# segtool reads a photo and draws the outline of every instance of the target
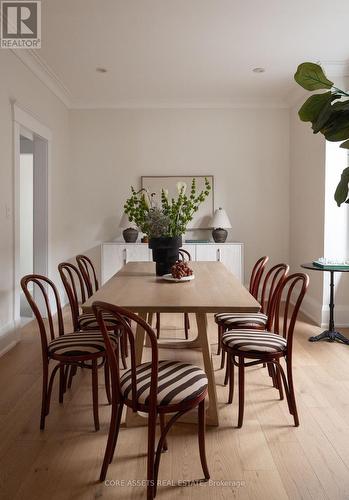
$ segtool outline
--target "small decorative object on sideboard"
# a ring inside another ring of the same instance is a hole
[[[179,249],[182,245],[182,235],[186,232],[188,224],[192,219],[201,204],[207,197],[212,189],[210,183],[205,177],[205,188],[197,194],[195,177],[192,180],[190,191],[186,196],[187,185],[182,182],[177,182],[177,198],[169,197],[167,189],[162,188],[161,194],[151,193],[146,189],[143,188],[137,192],[132,186],[131,189],[132,194],[126,201],[124,206],[125,212],[128,216],[130,221],[135,223],[140,230],[148,236],[149,240],[149,247],[153,253],[153,259],[156,263],[156,276],[162,276],[170,273],[171,267],[179,260]]]
[[[138,235],[138,231],[134,223],[130,222],[128,215],[124,212],[120,221],[119,227],[123,229],[123,237],[126,243],[134,243],[137,241]]]
[[[212,219],[211,226],[214,228],[212,232],[212,237],[216,243],[223,243],[226,241],[228,232],[225,230],[232,227],[228,216],[225,210],[220,207],[216,210]]]

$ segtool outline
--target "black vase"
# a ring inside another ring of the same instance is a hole
[[[177,237],[168,237],[150,238],[149,243],[149,248],[152,249],[153,261],[156,262],[156,276],[162,276],[171,272],[171,268],[176,262],[179,258],[179,249],[182,245],[182,237],[181,236]]]

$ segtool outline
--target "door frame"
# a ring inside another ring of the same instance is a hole
[[[16,325],[20,320],[20,207],[20,137],[24,128],[33,134],[34,144],[34,197],[34,226],[35,224],[35,210],[38,210],[38,215],[41,224],[34,227],[34,254],[38,255],[35,266],[37,271],[48,276],[50,272],[51,240],[51,194],[50,189],[52,134],[50,129],[44,125],[23,108],[12,102],[13,120],[13,130],[14,174],[13,178],[14,184],[13,201],[14,247],[13,258],[14,262],[13,283],[13,318]],[[41,180],[35,174],[35,165],[40,168],[42,173]],[[41,248],[35,248],[38,242]]]

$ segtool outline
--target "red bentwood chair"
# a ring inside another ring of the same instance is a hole
[[[81,313],[79,304],[85,302],[86,298],[85,282],[79,269],[71,263],[63,262],[58,265],[58,269],[69,301],[73,326],[75,332],[82,331],[99,331],[99,326],[95,316],[93,313]],[[120,325],[114,316],[109,318],[105,318],[106,325],[109,330],[115,330],[116,332],[120,329]],[[124,368],[127,368],[126,357],[126,347],[124,342],[120,349],[120,353]]]
[[[297,273],[289,276],[283,281],[278,290],[271,314],[273,320],[269,331],[247,330],[235,330],[226,332],[223,336],[221,341],[222,349],[227,352],[227,359],[230,364],[229,371],[229,403],[232,403],[234,386],[234,366],[238,367],[239,404],[238,427],[242,427],[244,411],[244,390],[245,367],[265,363],[273,366],[276,372],[277,387],[280,394],[280,399],[283,399],[282,383],[284,385],[290,414],[293,415],[295,427],[299,425],[299,421],[295,398],[292,369],[293,340],[294,330],[298,313],[309,283],[309,277],[305,274]],[[281,358],[285,358],[287,378],[280,362]],[[281,318],[281,306],[284,310]]]
[[[93,307],[104,338],[111,375],[112,399],[112,413],[107,444],[100,476],[101,481],[105,480],[108,467],[112,460],[117,441],[124,404],[135,412],[140,411],[148,414],[147,500],[153,499],[156,494],[156,488],[161,452],[167,449],[166,436],[169,430],[179,417],[198,406],[198,433],[200,458],[205,480],[209,480],[209,473],[206,460],[205,447],[205,400],[208,382],[205,372],[200,368],[188,363],[158,359],[158,347],[155,333],[149,324],[128,310],[103,302],[94,302]],[[123,325],[123,336],[127,334],[130,346],[131,368],[120,377],[118,358],[115,353],[110,332],[106,327],[103,319],[105,313],[109,317],[112,313]],[[135,338],[127,319],[131,320],[142,327],[149,339],[151,350],[151,361],[136,366],[135,343]],[[155,452],[155,442],[156,424],[158,414],[160,419],[161,435]],[[166,425],[163,417],[167,414],[173,414]]]
[[[51,394],[55,376],[59,370],[60,375],[59,392],[59,402],[63,404],[63,397],[66,389],[69,370],[78,366],[91,369],[92,375],[92,385],[93,407],[95,430],[99,430],[98,403],[98,368],[104,364],[106,356],[104,341],[101,333],[94,331],[65,334],[61,304],[58,292],[53,282],[44,276],[34,274],[25,276],[21,279],[21,286],[38,323],[41,340],[43,371],[42,402],[41,412],[40,429],[45,429],[45,417],[49,414]],[[45,312],[41,312],[30,291],[30,284],[35,285],[42,295]],[[54,322],[48,294],[52,294],[57,311],[57,326]],[[114,349],[119,340],[117,336],[113,331],[109,337]],[[51,361],[58,363],[54,366],[49,378],[49,365]],[[108,376],[109,372],[106,366],[106,373]]]
[[[266,265],[269,259],[268,255],[259,259],[255,264],[251,273],[249,287],[249,291],[254,298],[258,299],[258,297],[261,279]],[[218,340],[217,355],[221,354],[221,339],[223,334],[226,329],[225,324],[228,320],[232,323],[234,322],[238,324],[240,323],[240,317],[244,321],[243,313],[217,313],[214,317],[216,322],[218,326]],[[222,352],[222,356],[221,369],[224,365],[224,356]],[[260,316],[257,322],[261,321],[262,317]],[[255,314],[252,319],[256,322]],[[264,329],[265,322],[262,327]]]

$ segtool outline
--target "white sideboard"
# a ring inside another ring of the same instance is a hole
[[[182,247],[190,253],[192,260],[197,261],[220,261],[244,284],[244,266],[243,243],[228,242],[223,244],[209,243],[199,243],[183,244]],[[106,242],[101,245],[101,272],[102,284],[108,280],[128,262],[135,261],[152,261],[152,252],[146,243],[128,243],[116,241],[112,242]]]

